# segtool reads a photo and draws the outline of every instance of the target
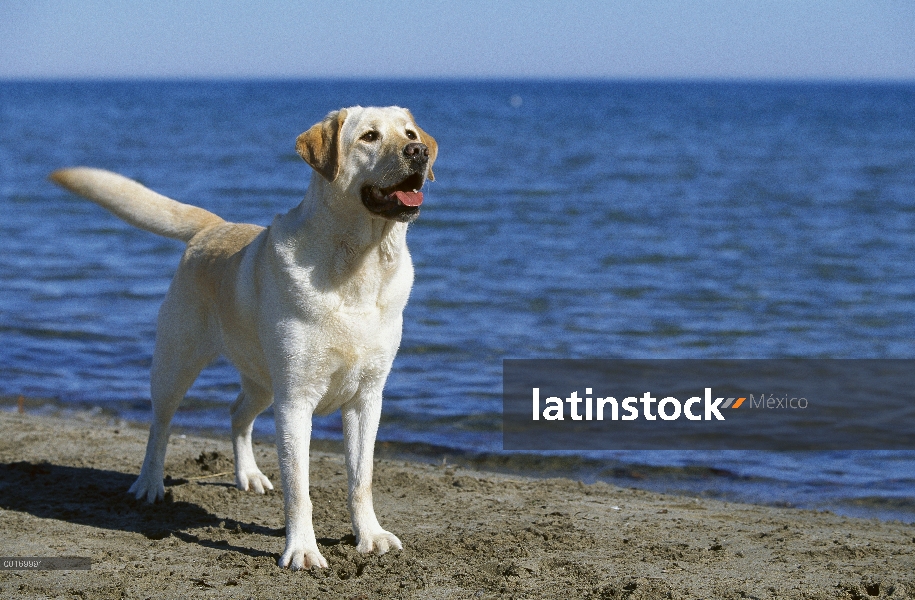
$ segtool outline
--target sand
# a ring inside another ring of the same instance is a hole
[[[382,524],[401,538],[405,550],[381,556],[357,554],[345,505],[345,471],[340,454],[312,452],[312,495],[319,546],[331,567],[295,573],[275,566],[284,544],[282,494],[279,489],[263,496],[234,489],[231,445],[226,437],[173,436],[166,465],[166,501],[155,506],[135,501],[125,492],[137,474],[145,447],[146,429],[97,416],[72,414],[67,418],[0,412],[0,556],[91,556],[91,571],[0,571],[0,598],[598,598],[602,599],[695,598],[915,598],[915,525],[848,518],[825,512],[757,506],[658,494],[599,483],[590,485],[566,479],[536,479],[386,459],[376,461],[375,505]],[[265,442],[254,449],[264,472],[280,487],[275,449]]]

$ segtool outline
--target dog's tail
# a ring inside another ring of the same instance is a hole
[[[130,224],[142,229],[167,237],[187,242],[203,229],[225,222],[219,216],[197,207],[181,203],[159,194],[128,178],[109,171],[84,167],[55,170],[48,178],[66,189],[90,199]]]

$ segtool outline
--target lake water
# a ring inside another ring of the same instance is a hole
[[[448,455],[493,468],[514,468],[666,490],[915,521],[915,452],[637,452],[508,457],[500,451],[502,360],[506,358],[915,358],[915,85],[601,82],[317,81],[313,82],[0,82],[0,395],[50,399],[59,406],[99,406],[131,419],[149,420],[148,383],[156,314],[183,245],[131,228],[99,208],[46,182],[47,173],[62,166],[89,165],[121,172],[168,196],[204,207],[228,220],[265,224],[301,201],[311,172],[294,151],[295,137],[333,109],[354,104],[407,106],[441,149],[420,216],[407,237],[417,271],[399,354],[388,382],[379,440],[438,460]],[[185,427],[228,429],[227,408],[238,392],[237,375],[220,361],[203,373],[174,421]],[[342,435],[338,416],[319,420],[315,436],[334,439]],[[262,436],[274,432],[269,410],[255,425]]]

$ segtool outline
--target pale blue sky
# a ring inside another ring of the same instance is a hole
[[[0,0],[0,78],[159,78],[460,77],[818,79],[915,79],[915,0],[685,0],[479,1],[399,0],[316,2],[285,0],[161,0],[156,3],[108,0]]]

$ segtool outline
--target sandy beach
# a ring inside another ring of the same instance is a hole
[[[591,485],[565,479],[537,479],[473,471],[465,468],[382,459],[375,464],[375,499],[380,521],[403,540],[405,550],[381,556],[362,556],[356,552],[345,504],[345,469],[340,454],[313,451],[312,496],[318,542],[330,568],[292,573],[275,566],[284,541],[282,496],[274,447],[264,442],[255,447],[260,466],[279,489],[262,496],[234,489],[231,446],[228,438],[173,435],[166,466],[166,502],[152,506],[132,500],[125,492],[137,474],[145,447],[146,429],[100,416],[72,414],[66,418],[4,412],[0,414],[0,553],[5,557],[91,557],[91,570],[51,571],[0,570],[0,598],[563,598],[638,599],[659,598],[915,598],[915,525],[848,518],[824,512],[756,506],[658,494],[599,483]]]

